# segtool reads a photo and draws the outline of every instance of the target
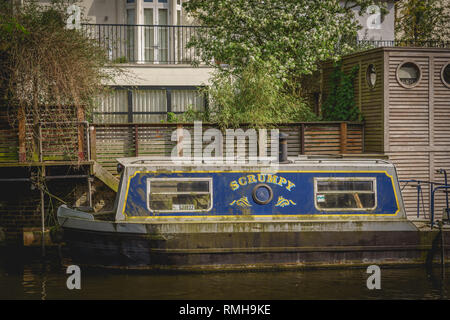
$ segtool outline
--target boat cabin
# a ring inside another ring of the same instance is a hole
[[[257,269],[333,265],[357,265],[371,263],[379,264],[396,262],[407,263],[422,261],[426,255],[423,243],[431,243],[433,237],[428,237],[406,218],[394,164],[384,160],[291,158],[285,163],[254,164],[184,163],[166,158],[138,158],[120,158],[121,180],[116,201],[116,218],[110,221],[101,220],[93,214],[62,206],[58,209],[58,220],[73,261],[80,265],[133,269],[189,270]]]
[[[354,160],[293,158],[286,164],[269,165],[231,164],[192,164],[188,165],[167,159],[142,157],[117,159],[123,168],[116,205],[116,221],[131,220],[153,220],[175,218],[186,220],[211,219],[291,219],[344,217],[357,219],[369,216],[379,218],[405,218],[401,195],[394,166],[390,162],[383,160],[358,159]]]

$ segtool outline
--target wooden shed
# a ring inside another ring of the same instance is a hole
[[[435,171],[443,167],[450,174],[450,49],[439,48],[384,47],[344,56],[342,60],[342,70],[348,73],[355,65],[359,65],[359,70],[354,82],[355,100],[362,113],[365,122],[364,143],[364,152],[388,154],[390,160],[396,164],[400,179],[404,180],[415,179],[443,183],[444,175]],[[417,190],[407,185],[402,193],[409,216],[417,216]],[[323,101],[325,101],[333,66],[333,62],[326,62],[322,69],[322,85]],[[430,189],[429,185],[423,185],[423,191],[425,211],[421,207],[421,216],[425,212],[428,217]],[[436,195],[438,217],[442,214],[446,198],[442,192]]]

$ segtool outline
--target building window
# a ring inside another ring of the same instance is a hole
[[[147,181],[148,209],[152,212],[192,212],[209,211],[212,207],[212,178],[149,178]]]
[[[375,67],[373,64],[369,64],[366,71],[366,78],[368,85],[370,88],[374,88],[376,83],[376,80],[377,76]]]
[[[450,88],[450,62],[449,62],[442,68],[441,75],[442,82],[445,83],[443,84],[449,88]]]
[[[397,79],[400,84],[404,87],[407,88],[411,88],[415,86],[419,83],[421,76],[421,72],[420,67],[415,63],[410,61],[400,64],[397,70]]]
[[[376,178],[333,178],[315,178],[314,182],[315,204],[316,208],[321,211],[361,211],[372,210],[376,208]]]
[[[136,34],[135,33],[135,29],[132,25],[136,24],[135,23],[135,9],[127,9],[126,12],[127,12],[126,23],[127,24],[126,29],[126,45],[127,55],[130,61],[136,60],[135,59],[135,55],[134,57],[135,49],[135,38]]]
[[[164,121],[166,120],[167,108],[167,103],[166,90],[160,90],[156,89],[152,90],[142,90],[132,90],[132,117],[131,122],[136,123],[152,123]]]
[[[93,115],[93,123],[157,123],[167,120],[167,116],[169,112],[177,114],[181,114],[190,109],[197,111],[205,111],[206,107],[206,96],[195,87],[128,87],[117,87],[109,93],[102,96],[99,100],[98,106]]]
[[[190,63],[195,57],[193,56],[194,48],[187,48],[186,46],[191,37],[196,30],[195,28],[186,28],[182,26],[183,18],[182,1],[177,1],[176,5],[172,8],[167,0],[135,0],[126,2],[125,18],[125,26],[109,26],[108,37],[120,38],[120,44],[114,47],[118,47],[110,50],[119,52],[111,52],[110,56],[118,56],[120,62],[142,62],[156,64],[167,64]],[[139,3],[141,8],[137,10]]]
[[[126,90],[114,90],[111,92],[109,92],[100,97],[97,108],[93,115],[93,119],[92,119],[94,123],[128,123],[128,96]]]

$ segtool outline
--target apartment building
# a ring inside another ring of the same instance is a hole
[[[203,110],[207,105],[205,96],[198,93],[197,87],[207,86],[213,69],[204,63],[200,63],[195,68],[191,63],[198,58],[198,49],[185,46],[190,38],[203,28],[186,15],[182,6],[184,0],[83,0],[78,3],[83,9],[88,21],[82,24],[82,30],[100,43],[107,51],[112,63],[118,63],[126,72],[126,76],[117,77],[110,85],[115,89],[112,94],[102,97],[93,119],[94,122],[121,123],[159,122],[166,119],[168,112],[182,113],[188,109]],[[387,15],[380,16],[376,8],[366,12],[360,16],[358,7],[353,8],[356,18],[361,26],[358,35],[358,40],[382,41],[394,41],[395,1],[386,1]]]

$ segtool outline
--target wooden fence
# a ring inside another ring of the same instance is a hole
[[[17,162],[19,159],[19,153],[18,146],[19,148],[18,139],[18,130],[10,125],[7,114],[4,112],[0,114],[0,162]]]
[[[77,113],[70,117],[72,121],[54,122],[49,121],[51,117],[46,117],[42,114],[42,120],[34,124],[32,117],[20,117],[18,114],[10,115],[4,110],[0,110],[0,163],[19,163],[24,164],[34,162],[59,161],[76,162],[88,160],[89,156],[88,137],[89,124],[87,121],[81,121],[77,119]],[[10,116],[15,120],[15,124],[11,124],[9,117]],[[84,120],[84,115],[80,114],[79,119]]]
[[[170,156],[177,143],[177,129],[186,129],[190,134],[191,139],[194,139],[193,124],[173,124],[91,124],[90,129],[90,153],[93,159],[99,163],[112,173],[116,174],[116,158],[123,157],[146,156]],[[302,154],[310,155],[317,154],[340,154],[363,153],[363,139],[364,131],[362,123],[340,122],[319,122],[315,123],[292,123],[279,126],[280,132],[288,134],[288,156],[295,156]],[[258,147],[258,145],[250,145],[247,138],[246,145],[247,151]],[[201,128],[203,132],[215,126],[203,124]],[[202,141],[203,147],[209,143]],[[175,137],[172,142],[172,134]]]
[[[31,149],[32,139],[32,132],[28,123],[21,137],[18,129],[10,126],[5,118],[0,118],[0,163],[19,163],[24,164],[39,161],[56,161],[77,162],[87,160],[95,160],[113,174],[117,174],[116,169],[116,158],[140,156],[170,156],[173,150],[177,145],[177,130],[184,129],[194,138],[194,124],[153,123],[143,124],[89,124],[85,122],[73,123],[73,126],[67,126],[65,132],[58,132],[57,127],[50,123],[39,123],[39,159],[36,158]],[[278,127],[281,133],[288,133],[288,156],[323,154],[346,154],[363,152],[363,142],[364,128],[361,123],[345,122],[317,122],[315,123],[294,123],[284,124]],[[251,143],[246,139],[246,150],[258,151],[260,147],[257,143]],[[208,124],[202,124],[202,132],[215,127]],[[270,140],[266,148],[270,154]],[[270,139],[270,128],[266,135]],[[202,142],[205,147],[209,142]],[[174,134],[176,139],[171,139]]]

